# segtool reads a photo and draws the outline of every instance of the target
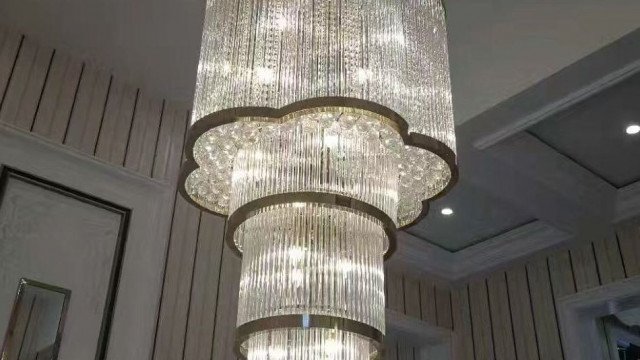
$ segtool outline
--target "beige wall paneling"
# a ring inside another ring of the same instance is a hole
[[[158,137],[164,103],[162,100],[150,98],[142,89],[138,95],[133,122],[129,138],[129,144],[125,161],[125,167],[138,172],[146,176],[151,176]]]
[[[225,222],[221,217],[203,212],[201,216],[195,260],[193,271],[191,290],[191,302],[189,306],[187,328],[185,335],[185,343],[184,360],[210,360],[213,341],[213,337],[219,281],[221,259],[224,243],[223,238]]]
[[[516,357],[514,341],[513,327],[511,319],[511,312],[506,278],[506,274],[501,271],[490,276],[487,280],[493,339],[494,339],[495,354],[496,360],[510,360]]]
[[[437,325],[449,329],[453,328],[452,314],[451,307],[451,293],[449,289],[437,285],[435,289],[436,307]]]
[[[525,266],[519,266],[506,272],[512,324],[513,326],[513,334],[517,358],[519,360],[539,360],[536,335],[532,311],[529,288]]]
[[[386,271],[385,284],[386,284],[387,292],[386,307],[404,314],[405,313],[404,300],[404,291],[403,276],[397,273]]]
[[[121,166],[124,165],[125,156],[129,140],[129,136],[133,120],[138,90],[124,83],[116,78],[113,78],[110,88],[96,147],[96,157],[112,164]]]
[[[599,286],[600,284],[599,276],[592,243],[584,243],[570,250],[571,261],[572,261],[577,292]]]
[[[384,347],[384,359],[387,360],[399,360],[398,357],[398,340],[392,337],[386,337],[384,341],[385,342]]]
[[[562,250],[551,255],[548,259],[548,264],[554,297],[558,299],[564,296],[575,293],[576,289],[570,255],[568,250]]]
[[[0,121],[12,124],[24,130],[29,131],[33,123],[47,73],[52,59],[53,49],[45,46],[39,46],[29,39],[25,39],[21,47],[10,78],[0,113]]]
[[[45,137],[57,143],[62,143],[66,132],[79,83],[83,66],[82,62],[56,49],[42,94],[32,130],[35,133]]]
[[[467,286],[453,290],[452,293],[453,332],[452,343],[451,347],[453,360],[474,360],[474,353],[473,338],[469,300],[469,292]]]
[[[600,277],[602,284],[607,284],[621,280],[625,278],[624,268],[622,262],[622,257],[615,233],[613,233],[603,239],[596,241],[593,244]]]
[[[175,205],[171,235],[165,267],[165,276],[158,322],[158,328],[156,339],[154,360],[169,360],[182,359],[187,323],[187,319],[193,271],[193,266],[200,222],[199,211],[188,203],[182,197],[178,196]]]
[[[158,137],[154,165],[152,171],[152,177],[154,178],[175,180],[178,174],[181,163],[183,149],[184,135],[187,127],[189,115],[186,110],[170,102],[165,102]]]
[[[625,272],[627,277],[631,277],[640,274],[640,223],[636,220],[634,221],[630,221],[623,224],[617,229],[617,235],[620,248],[622,255]]]
[[[420,289],[422,320],[428,323],[433,325],[437,325],[436,301],[435,292],[435,286],[433,282],[427,279],[423,279],[420,283]]]
[[[17,57],[18,52],[23,40],[23,36],[22,35],[7,29],[0,29],[0,97],[0,105],[1,107],[5,97],[6,91]]]
[[[71,115],[65,140],[65,144],[81,151],[87,154],[94,154],[97,140],[104,113],[106,103],[112,76],[103,69],[91,65],[85,64],[80,81]]]
[[[409,342],[408,342],[401,339],[398,342],[398,352],[397,356],[398,360],[414,360],[414,350],[415,352],[413,345]]]
[[[495,358],[490,312],[486,282],[485,280],[477,280],[469,283],[469,297],[471,312],[475,358],[477,360],[494,360]]]
[[[241,264],[241,260],[225,245],[222,252],[222,264],[220,276],[220,283],[216,314],[216,321],[213,334],[213,343],[211,359],[223,359],[227,360],[236,359],[235,353],[233,349],[235,341],[235,333],[237,314],[238,291],[240,278]]]
[[[527,272],[531,297],[534,321],[538,342],[539,355],[541,360],[552,359],[562,359],[563,357],[556,317],[554,300],[550,282],[549,271],[546,259],[541,259],[527,264]]]
[[[406,315],[419,319],[421,319],[421,311],[420,282],[414,278],[408,277],[404,277],[404,295],[405,311]]]

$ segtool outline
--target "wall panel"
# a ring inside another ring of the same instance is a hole
[[[611,234],[609,237],[595,242],[593,244],[599,271],[600,279],[603,285],[624,279],[625,275],[624,268],[622,262],[622,257],[615,234]]]
[[[404,293],[405,311],[406,315],[419,319],[421,319],[421,306],[420,285],[419,281],[410,277],[404,276]]]
[[[24,39],[24,37],[20,34],[7,29],[0,29],[0,34],[2,34],[2,41],[0,44],[0,108],[3,105],[7,88],[13,72],[18,53]]]
[[[572,261],[577,292],[592,288],[600,285],[599,275],[592,243],[587,243],[570,250],[571,261]]]
[[[452,299],[454,322],[454,359],[485,359],[495,355],[495,359],[542,360],[558,360],[565,359],[558,325],[556,303],[559,299],[585,290],[625,279],[640,274],[640,226],[637,220],[618,225],[614,234],[600,240],[578,244],[569,249],[561,249],[545,257],[535,259],[525,264],[514,266],[506,270],[506,289],[502,272],[497,272],[488,276],[486,280],[489,302],[485,298],[485,288],[481,279],[475,280],[468,285],[470,296],[466,305],[460,290],[454,290]],[[469,338],[466,320],[467,307],[471,308],[471,319],[475,352],[472,356],[465,352],[465,339]],[[493,343],[495,354],[488,347]],[[487,328],[487,323],[492,324],[491,330]],[[485,314],[490,314],[489,320]]]
[[[15,32],[0,27],[0,121],[46,138],[55,143],[72,147],[89,156],[93,156],[117,166],[122,166],[146,176],[172,183],[176,181],[182,153],[182,149],[189,113],[187,109],[168,101],[147,96],[145,91],[120,81],[109,72],[73,56],[42,45]],[[223,221],[215,216],[203,214],[178,197],[174,214],[161,303],[159,313],[155,354],[157,359],[209,359],[213,341],[214,316],[218,312],[227,312],[235,316],[235,311],[217,306],[222,242]],[[192,286],[193,281],[207,286]]]
[[[440,287],[436,287],[435,291],[436,303],[437,325],[443,328],[452,329],[453,325],[451,307],[451,293],[448,288]]]
[[[474,344],[475,360],[495,360],[494,347],[491,320],[491,316],[488,298],[487,288],[485,280],[472,281],[469,285],[469,296]]]
[[[29,39],[25,39],[18,54],[8,85],[0,113],[0,121],[12,124],[24,130],[30,130],[33,123],[42,92],[44,82],[52,59],[53,49],[38,45]]]
[[[453,360],[471,360],[475,359],[474,350],[474,342],[472,329],[468,287],[464,286],[452,291],[453,332],[452,343],[452,354]]]
[[[519,266],[506,272],[507,279],[508,293],[513,331],[513,335],[516,351],[517,359],[522,360],[539,360],[538,354],[537,339],[533,318],[529,285],[526,270],[524,266]]]
[[[183,199],[177,196],[173,220],[170,243],[168,252],[170,256],[166,259],[164,285],[158,322],[158,329],[156,338],[155,359],[161,360],[181,358],[184,350],[185,335],[188,328],[187,324],[192,280],[194,263],[201,218],[198,211]]]
[[[400,274],[386,271],[385,274],[386,302],[386,307],[393,310],[397,311],[401,313],[405,313],[403,274]]]
[[[109,92],[96,147],[96,157],[113,164],[122,166],[124,164],[125,156],[129,142],[129,136],[132,124],[138,92],[136,89],[124,83],[116,78],[114,78]]]
[[[85,64],[72,111],[64,143],[84,153],[90,154],[94,154],[96,149],[96,144],[103,118],[112,78],[111,74],[103,69],[91,65]]]
[[[43,90],[38,109],[33,126],[33,132],[50,139],[55,142],[60,143],[63,141],[67,128],[83,68],[82,62],[60,51],[55,51],[47,79]]]
[[[422,320],[423,320],[431,324],[437,324],[436,304],[435,293],[435,286],[432,282],[427,279],[422,279],[420,283],[420,293]]]
[[[506,273],[500,272],[490,276],[487,280],[487,285],[489,297],[489,303],[491,318],[492,331],[495,349],[495,356],[497,360],[510,360],[516,357],[511,316],[512,311],[509,299],[509,294],[507,284]]]
[[[640,224],[636,221],[631,221],[621,225],[617,230],[617,238],[622,256],[624,269],[627,277],[638,275],[640,275]]]
[[[184,359],[197,360],[209,360],[213,343],[214,326],[216,322],[216,310],[218,299],[218,291],[222,251],[224,245],[223,236],[225,223],[223,219],[214,215],[203,213],[201,217],[192,278],[190,303],[187,322],[189,326],[185,334],[185,344]]]

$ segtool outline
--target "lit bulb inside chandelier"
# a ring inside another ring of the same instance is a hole
[[[186,147],[186,161],[182,169],[181,194],[201,209],[227,217],[226,242],[242,259],[237,322],[237,351],[241,357],[253,360],[304,359],[367,360],[380,357],[385,328],[383,259],[394,253],[397,229],[414,223],[427,215],[427,201],[445,193],[455,182],[457,174],[444,10],[439,0],[208,0],[194,103],[193,120]]]

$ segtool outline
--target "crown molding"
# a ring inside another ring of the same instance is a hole
[[[619,222],[634,217],[640,216],[640,181],[639,181],[617,190],[616,198],[615,213],[614,218],[616,222]]]

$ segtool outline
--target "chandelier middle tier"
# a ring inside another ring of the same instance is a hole
[[[455,183],[457,172],[444,17],[444,11],[439,0],[208,0],[194,105],[193,121],[188,136],[180,189],[183,196],[201,209],[227,217],[226,243],[242,258],[237,324],[237,349],[239,356],[252,360],[304,359],[366,360],[379,357],[385,330],[383,259],[394,253],[396,228],[409,226],[426,215],[429,200],[442,195]]]

